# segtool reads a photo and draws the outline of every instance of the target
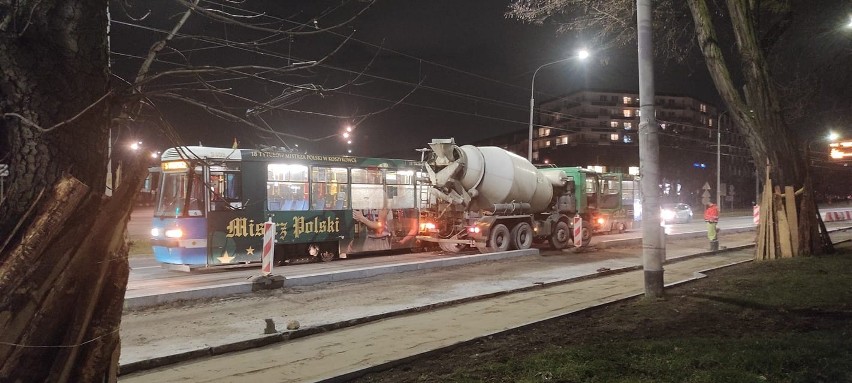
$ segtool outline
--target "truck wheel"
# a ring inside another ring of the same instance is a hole
[[[556,223],[555,228],[550,237],[550,244],[554,249],[559,250],[566,248],[568,246],[568,242],[570,238],[570,233],[571,233],[569,225],[565,221],[560,221]]]
[[[582,246],[584,247],[589,245],[591,241],[593,228],[592,227],[590,223],[584,220],[582,226],[583,227],[581,247]]]
[[[498,224],[493,227],[489,236],[488,247],[493,251],[505,251],[508,249],[510,242],[510,233],[508,228],[503,224]]]
[[[512,246],[513,248],[521,250],[530,248],[532,244],[533,235],[531,226],[526,222],[521,222],[514,226],[511,232]]]

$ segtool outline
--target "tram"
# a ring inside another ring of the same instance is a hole
[[[328,261],[354,254],[415,248],[418,228],[417,175],[418,162],[409,160],[306,154],[276,149],[238,149],[195,146],[181,146],[164,151],[161,158],[161,176],[151,232],[154,257],[167,268],[186,271],[198,268],[231,267],[261,262],[264,221],[273,221],[275,230],[274,261],[278,265],[307,260]]]

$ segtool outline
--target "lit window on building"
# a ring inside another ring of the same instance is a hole
[[[551,133],[551,132],[550,128],[540,128],[538,131],[538,136],[541,137],[546,137],[550,135]]]
[[[633,111],[629,109],[624,109],[623,112],[623,116],[626,117],[633,117]]]
[[[712,128],[713,124],[713,119],[711,118],[709,119],[708,120],[708,126],[711,126]]]
[[[700,104],[700,111],[706,113],[707,111],[707,106],[704,104]]]
[[[616,121],[611,121],[610,123],[610,127],[614,128],[618,128],[619,123]]]
[[[636,109],[635,115],[638,117],[641,117],[641,111],[640,109]]]
[[[632,101],[631,97],[623,97],[623,103],[626,104],[630,104]]]
[[[632,123],[630,122],[624,122],[624,129],[629,130],[633,129],[632,128]]]
[[[562,136],[557,138],[557,145],[563,145],[568,143],[568,136],[566,135],[567,136]]]
[[[633,140],[632,136],[628,135],[625,135],[623,138],[623,142],[626,143],[632,143],[633,141]]]
[[[613,141],[618,141],[619,139],[619,134],[615,133],[611,134],[610,135],[610,140]]]

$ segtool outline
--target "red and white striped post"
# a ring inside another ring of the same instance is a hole
[[[264,223],[263,245],[262,256],[262,267],[261,271],[264,276],[268,276],[272,273],[274,253],[275,224],[270,220]]]
[[[758,205],[754,205],[753,208],[753,223],[756,225],[758,225],[760,220],[760,206]]]
[[[573,229],[574,247],[581,247],[583,242],[582,238],[582,219],[579,215],[573,216]]]

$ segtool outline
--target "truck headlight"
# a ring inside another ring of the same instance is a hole
[[[160,232],[159,228],[152,228],[150,231],[151,236],[154,237],[159,237],[160,233]]]

